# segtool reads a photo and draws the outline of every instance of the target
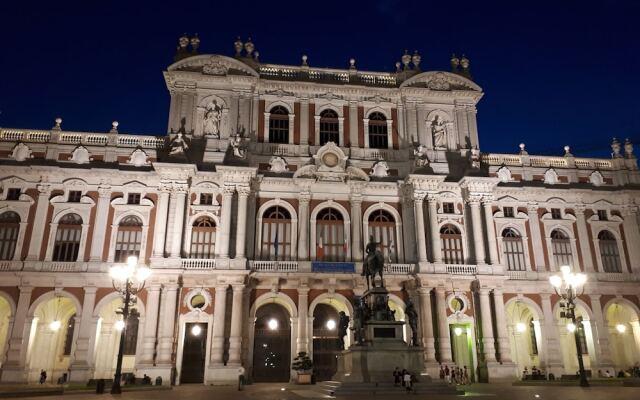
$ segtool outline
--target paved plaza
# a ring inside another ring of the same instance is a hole
[[[144,400],[152,398],[156,400],[179,400],[183,399],[194,400],[289,400],[335,398],[322,394],[313,387],[287,384],[256,384],[245,387],[242,391],[238,391],[237,387],[225,386],[182,385],[171,390],[153,391],[126,392],[118,396],[114,396],[110,394],[97,395],[93,394],[69,394],[60,396],[32,397],[22,399],[108,400],[115,397],[124,400]],[[616,400],[637,399],[640,392],[638,387],[592,387],[588,388],[547,386],[535,387],[516,387],[509,384],[478,384],[465,387],[465,396],[408,395],[399,387],[397,395],[353,396],[337,397],[337,399],[364,399],[371,400],[371,396],[381,400],[390,399],[397,400],[399,396],[435,400],[467,397],[488,398],[496,397],[502,400],[536,399],[553,400],[597,400],[601,399]]]

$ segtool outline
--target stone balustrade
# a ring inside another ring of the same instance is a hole
[[[392,263],[384,265],[384,274],[395,275],[404,275],[413,274],[415,271],[415,264],[405,263]]]
[[[611,159],[585,158],[581,158],[557,156],[546,156],[503,154],[486,153],[482,155],[481,159],[483,163],[492,166],[518,166],[527,167],[525,166],[548,168],[573,168],[591,170],[597,169],[604,170],[614,170],[626,168],[623,162],[618,165]]]
[[[188,259],[182,259],[181,262],[182,268],[186,270],[212,270],[216,269],[216,259],[194,259],[190,258]]]
[[[156,136],[101,133],[61,131],[31,130],[14,129],[0,128],[0,141],[9,142],[50,143],[95,146],[110,146],[135,148],[140,147],[148,149],[156,149],[164,146],[165,142],[165,137]]]
[[[251,270],[257,272],[298,272],[298,261],[251,261],[250,266]]]

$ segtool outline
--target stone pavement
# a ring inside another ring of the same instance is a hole
[[[34,397],[21,399],[46,400],[112,400],[113,398],[125,400],[182,400],[295,400],[331,398],[316,391],[310,386],[303,386],[287,384],[255,384],[245,387],[243,391],[238,391],[236,387],[227,386],[223,387],[217,387],[198,385],[185,385],[176,387],[172,390],[160,391],[128,392],[118,396],[113,396],[109,394],[98,395],[92,394],[69,394],[61,396]],[[640,389],[632,387],[593,387],[589,388],[548,386],[542,387],[515,387],[508,384],[476,384],[464,388],[467,393],[463,396],[408,395],[399,388],[397,395],[385,396],[375,396],[377,400],[398,400],[404,398],[410,398],[436,400],[444,400],[465,397],[472,397],[502,400],[588,400],[637,400],[640,396]],[[364,400],[372,400],[370,396],[348,396],[343,399]]]

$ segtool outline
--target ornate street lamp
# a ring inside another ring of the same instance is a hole
[[[570,267],[566,265],[560,268],[562,275],[554,275],[549,278],[551,284],[554,288],[556,294],[562,298],[563,302],[559,303],[562,309],[560,317],[570,319],[571,323],[567,325],[568,330],[574,334],[579,368],[580,386],[587,387],[589,386],[584,368],[583,353],[579,336],[580,332],[576,332],[577,329],[584,329],[582,325],[582,320],[577,321],[575,313],[575,299],[584,292],[584,285],[587,279],[586,275],[581,273],[572,273]],[[581,325],[578,328],[577,322]]]
[[[150,276],[151,270],[145,266],[138,266],[138,258],[134,256],[128,257],[126,265],[115,265],[111,267],[109,272],[112,279],[114,289],[122,295],[124,299],[124,305],[122,311],[122,320],[124,323],[120,332],[120,340],[114,381],[111,390],[111,394],[121,394],[121,384],[122,366],[124,351],[124,345],[126,334],[126,325],[129,315],[130,307],[135,301],[135,297],[144,287],[146,279]]]

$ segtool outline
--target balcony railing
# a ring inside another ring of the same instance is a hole
[[[413,274],[415,271],[415,264],[409,264],[394,263],[390,264],[384,264],[384,273],[391,275],[404,275]]]
[[[22,262],[19,261],[3,260],[1,261],[0,262],[0,271],[16,271],[22,269]]]
[[[298,272],[298,261],[260,261],[250,261],[251,270],[257,272]]]
[[[445,266],[447,274],[456,275],[477,275],[477,265],[452,264],[448,264]]]
[[[12,129],[0,128],[0,141],[42,143],[53,143],[95,146],[105,146],[110,145],[120,147],[139,147],[150,149],[155,149],[163,147],[165,143],[165,137],[157,136],[120,134],[116,133],[98,133],[86,132],[33,130],[21,129]]]
[[[182,268],[189,270],[212,270],[216,269],[216,259],[182,259]]]
[[[594,169],[607,170],[613,170],[617,168],[612,159],[585,158],[581,158],[554,156],[545,156],[510,154],[482,154],[482,163],[494,166],[527,166],[548,168],[552,167],[557,168],[572,168],[592,170]]]

